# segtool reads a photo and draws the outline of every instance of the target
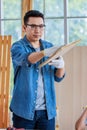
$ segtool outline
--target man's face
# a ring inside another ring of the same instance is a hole
[[[27,26],[25,28],[26,35],[29,41],[31,42],[40,41],[38,40],[42,37],[44,29],[44,22],[42,18],[40,17],[30,17],[28,21]]]

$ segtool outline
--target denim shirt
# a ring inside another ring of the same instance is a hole
[[[48,57],[45,57],[40,60],[40,61],[33,64],[31,64],[28,60],[28,56],[33,52],[35,52],[35,50],[28,40],[27,39],[25,35],[24,38],[14,43],[11,48],[11,53],[13,65],[14,71],[14,85],[13,94],[10,106],[10,110],[16,114],[17,115],[26,119],[33,120],[34,116],[36,99],[37,96],[38,74],[39,73],[38,68],[39,64],[44,61],[47,60]],[[56,69],[54,66],[50,66],[47,64],[41,68],[43,76],[44,85],[46,102],[46,106],[48,119],[51,119],[56,116],[56,103],[55,90],[54,81],[60,82],[64,77],[64,75],[62,78],[58,78],[56,75],[55,77]],[[40,39],[41,47],[41,49],[48,48],[54,45],[46,41]]]

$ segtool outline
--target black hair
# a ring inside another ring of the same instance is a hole
[[[43,20],[44,22],[44,17],[43,13],[39,12],[41,11],[35,10],[31,10],[27,12],[26,11],[24,18],[24,23],[26,26],[29,19],[29,17],[41,17]]]

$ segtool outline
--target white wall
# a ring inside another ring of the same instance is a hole
[[[57,105],[59,109],[59,127],[60,129],[58,130],[75,130],[75,122],[81,114],[81,113],[83,109],[83,105],[84,107],[87,103],[87,47],[85,46],[83,47],[76,47],[70,51],[66,54],[64,56],[66,72],[66,76],[64,80],[60,83],[55,83],[56,85],[56,91]]]

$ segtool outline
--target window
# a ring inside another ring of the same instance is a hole
[[[68,25],[69,40],[72,39],[81,38],[82,40],[82,45],[87,45],[87,12],[86,14],[87,10],[86,12],[87,8],[87,1],[83,0],[79,0],[78,2],[75,0],[71,1],[73,0],[69,0],[67,4],[68,6],[67,17],[68,17],[67,21]]]
[[[0,0],[0,35],[12,35],[12,43],[19,39],[21,36],[21,29],[22,31],[21,26],[21,22],[22,24],[21,19],[21,10],[22,0]],[[11,90],[12,92],[13,82],[13,75],[14,77],[13,72],[13,68],[11,63],[11,68],[10,72],[11,70],[11,74],[10,78],[11,76],[10,82]]]
[[[73,41],[78,39],[82,39],[81,43],[78,45],[87,45],[87,12],[87,1],[83,0],[79,0],[77,3],[77,0],[59,0],[52,1],[48,0],[33,0],[33,9],[40,10],[45,15],[46,27],[44,39],[48,40],[54,44],[59,44],[61,45],[65,43],[65,44]]]
[[[0,14],[0,34],[3,35],[12,35],[12,40],[14,41],[18,40],[21,36],[21,1],[23,0],[0,0],[0,7],[1,5],[0,9],[1,7]]]

